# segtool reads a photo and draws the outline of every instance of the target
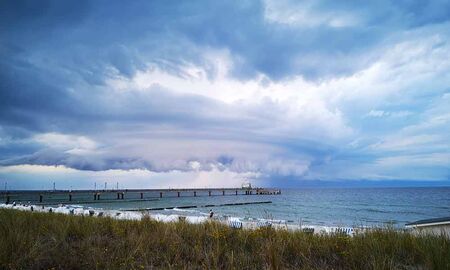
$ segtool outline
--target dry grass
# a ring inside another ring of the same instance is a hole
[[[195,225],[181,222],[165,224],[146,218],[141,221],[122,221],[105,218],[74,216],[46,213],[34,213],[0,209],[0,269],[152,269],[156,268],[171,269],[341,269],[450,269],[450,240],[444,237],[418,236],[391,230],[376,231],[355,237],[310,235],[299,232],[276,231],[272,229],[250,230],[234,230],[217,223],[208,223]]]

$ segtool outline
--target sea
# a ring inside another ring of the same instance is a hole
[[[404,188],[391,187],[387,188],[317,188],[281,189],[281,195],[236,195],[232,190],[223,196],[222,191],[214,191],[211,197],[207,191],[197,191],[195,198],[191,191],[182,192],[179,198],[175,192],[164,193],[161,199],[158,192],[144,192],[144,200],[140,200],[140,193],[125,193],[126,200],[117,200],[115,192],[103,193],[100,200],[93,201],[92,194],[80,194],[74,193],[72,202],[68,202],[66,195],[45,195],[44,202],[49,206],[59,204],[64,200],[66,206],[88,209],[145,212],[152,214],[172,216],[174,215],[196,217],[206,217],[212,211],[215,216],[245,219],[272,220],[297,224],[327,226],[385,226],[402,227],[407,223],[423,219],[446,217],[450,216],[450,187],[412,187]],[[26,202],[37,203],[38,193],[15,193],[11,192],[12,200],[19,202]],[[239,205],[224,205],[227,204],[265,202],[271,203]],[[151,208],[161,208],[158,210],[143,210]],[[197,206],[194,208],[183,208],[187,206]]]

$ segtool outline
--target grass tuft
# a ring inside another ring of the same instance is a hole
[[[152,269],[156,268],[193,269],[203,268],[214,269],[450,269],[450,240],[444,237],[430,236],[416,236],[391,229],[379,230],[350,237],[339,235],[312,235],[300,232],[277,231],[269,228],[254,230],[235,230],[218,223],[189,224],[185,222],[163,223],[155,221],[147,217],[140,221],[115,220],[111,218],[73,216],[51,213],[33,213],[4,209],[0,209],[0,269]]]

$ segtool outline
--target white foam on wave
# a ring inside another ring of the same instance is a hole
[[[84,208],[84,206],[82,205],[72,204],[68,204],[67,207],[78,208]]]
[[[188,213],[194,213],[204,215],[209,215],[206,213],[202,212],[198,210],[186,209],[175,208],[171,209],[164,209],[167,211],[183,212]]]
[[[185,218],[183,217],[185,216],[190,220],[194,220],[196,219],[192,217],[194,216],[198,219],[204,220],[202,219],[209,217],[209,213],[204,212],[197,210],[189,209],[185,209],[176,208],[172,209],[167,209],[167,211],[172,211],[176,213],[179,212],[181,217]],[[197,222],[191,222],[194,223],[199,223]]]

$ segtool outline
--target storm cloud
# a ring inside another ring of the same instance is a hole
[[[247,177],[282,184],[276,181],[369,179],[378,180],[449,180],[450,174],[450,24],[450,1],[380,1],[362,4],[357,1],[191,1],[182,3],[162,1],[135,1],[126,4],[118,1],[5,1],[0,4],[0,163],[2,178],[20,178],[20,171],[10,169],[32,167],[73,169],[86,177],[86,172],[99,173],[111,171],[131,172],[139,170],[163,175],[173,173],[231,173],[240,181]],[[188,177],[182,177],[185,184],[190,184]]]

